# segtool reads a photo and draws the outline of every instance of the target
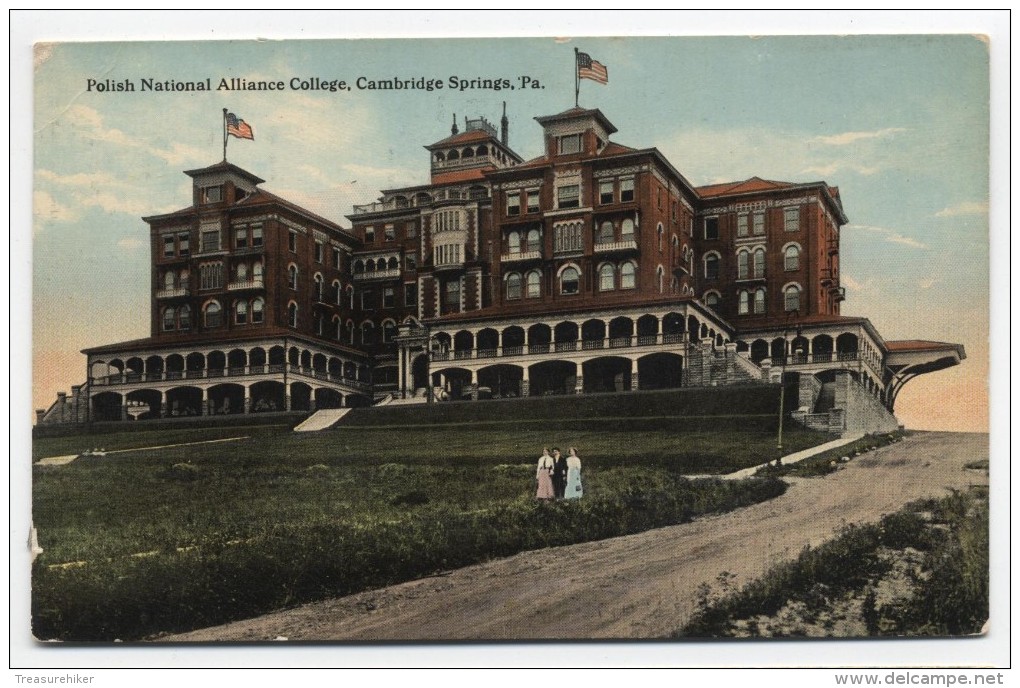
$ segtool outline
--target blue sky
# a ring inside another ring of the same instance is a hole
[[[632,147],[658,147],[694,185],[757,177],[790,181],[823,180],[839,187],[850,223],[842,234],[844,314],[869,316],[884,336],[964,342],[969,357],[962,366],[909,383],[900,397],[897,415],[912,428],[987,429],[989,261],[988,222],[988,46],[974,36],[937,36],[517,39],[61,44],[36,48],[33,201],[34,407],[48,406],[56,392],[84,380],[84,347],[148,335],[149,279],[146,216],[189,205],[189,180],[181,171],[212,164],[221,158],[221,111],[225,106],[253,125],[256,141],[231,140],[227,158],[266,179],[265,187],[347,226],[351,204],[373,201],[381,188],[425,182],[428,157],[422,146],[449,135],[450,118],[483,115],[496,123],[506,99],[512,147],[527,159],[540,153],[540,130],[533,118],[573,106],[573,48],[578,47],[609,67],[609,85],[582,82],[580,105],[600,108],[620,131],[612,139]],[[372,78],[536,78],[544,89],[380,92],[186,93],[98,93],[86,91],[86,79],[179,80],[231,77],[290,81],[291,76],[354,80],[362,75]],[[948,409],[930,402],[947,394],[970,401]]]

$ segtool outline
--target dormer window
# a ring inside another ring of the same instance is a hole
[[[203,188],[202,193],[202,199],[203,203],[216,203],[221,201],[223,196],[223,190],[222,186],[212,186]]]
[[[562,155],[576,154],[581,152],[581,134],[573,134],[570,135],[559,137],[559,154]]]

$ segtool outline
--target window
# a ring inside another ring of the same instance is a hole
[[[263,267],[261,262],[255,262],[253,266],[253,276],[254,280],[258,283],[262,283],[263,273]]]
[[[529,272],[526,276],[526,293],[528,298],[535,298],[540,296],[540,281],[541,279],[540,274],[537,270]]]
[[[361,301],[361,310],[374,310],[374,293],[370,290],[365,290],[360,293]]]
[[[570,295],[579,293],[579,273],[577,269],[573,267],[567,267],[562,273],[560,278],[561,286],[561,294]]]
[[[583,250],[582,223],[576,222],[554,226],[554,235],[555,243],[554,250],[557,252],[574,252]]]
[[[362,344],[372,344],[374,337],[373,324],[370,322],[366,322],[362,324],[361,330]]]
[[[629,202],[634,200],[634,178],[620,179],[620,202]]]
[[[661,188],[657,190],[657,208],[661,210],[663,206],[662,201],[662,190]]]
[[[737,237],[746,237],[749,233],[748,214],[739,214],[737,217]]]
[[[190,329],[190,306],[186,305],[181,307],[179,314],[179,330],[186,330]]]
[[[315,316],[315,330],[316,334],[320,336],[324,335],[324,318],[322,314],[317,313]]]
[[[321,274],[317,274],[313,277],[315,284],[315,300],[319,302],[325,302],[324,278]]]
[[[416,260],[416,255],[412,254],[407,254],[405,257],[405,269],[408,271],[414,271],[417,269]]]
[[[261,247],[263,244],[263,226],[260,224],[256,224],[251,226],[251,243],[252,247]]]
[[[784,252],[784,269],[787,271],[795,271],[799,269],[799,258],[800,250],[798,246],[794,245],[789,245]]]
[[[658,251],[661,253],[663,250],[663,243],[664,229],[662,224],[658,223],[657,227],[658,247]]]
[[[382,331],[383,343],[391,343],[396,335],[397,329],[396,324],[392,321],[383,322]]]
[[[176,313],[174,308],[169,307],[164,310],[163,321],[163,329],[166,331],[171,331],[175,329],[176,325]]]
[[[520,214],[520,194],[517,192],[507,193],[507,208],[506,212],[507,216],[516,216]]]
[[[634,234],[635,226],[634,221],[628,218],[623,220],[621,227],[621,237],[622,241],[634,241]]]
[[[434,261],[436,265],[453,265],[461,263],[461,244],[448,244],[446,245],[439,245],[435,247],[435,254]]]
[[[621,289],[633,289],[636,285],[636,269],[634,264],[630,262],[626,262],[621,267]]]
[[[719,295],[715,292],[709,292],[705,294],[704,301],[707,306],[714,307],[719,304]]]
[[[293,253],[297,253],[297,242],[298,236],[296,232],[290,230],[288,237],[288,245],[289,251]]]
[[[235,272],[237,281],[242,282],[247,279],[247,267],[245,263],[241,263],[236,266]]]
[[[235,240],[234,244],[236,249],[244,249],[248,247],[248,231],[246,227],[235,228]]]
[[[298,269],[295,265],[291,265],[288,269],[288,283],[289,287],[293,290],[297,290],[298,286]]]
[[[527,201],[527,213],[536,213],[540,211],[539,190],[529,190],[526,195]]]
[[[331,286],[332,288],[332,302],[338,306],[342,305],[342,288],[339,281],[334,281]]]
[[[323,262],[324,254],[324,247],[322,242],[316,240],[314,249],[315,253],[314,254],[315,262],[320,264]]]
[[[537,229],[532,229],[528,231],[527,240],[527,250],[530,252],[537,252],[541,250],[541,232]]]
[[[707,254],[704,260],[705,272],[705,278],[710,280],[719,279],[720,260],[718,254]]]
[[[390,224],[384,226],[384,241],[393,241],[396,239],[396,235],[395,226]]]
[[[558,208],[577,208],[580,204],[580,189],[579,185],[566,185],[558,188]]]
[[[712,217],[710,218],[705,218],[704,223],[704,238],[707,240],[715,240],[719,238],[718,223],[718,217]]]
[[[260,297],[254,300],[252,306],[252,323],[259,323],[263,322],[264,314],[264,300]]]
[[[764,212],[756,212],[752,214],[753,220],[753,235],[764,235],[765,231],[765,216]]]
[[[607,221],[602,223],[599,229],[597,240],[597,243],[602,244],[606,244],[613,243],[615,236],[614,227],[612,222]]]
[[[417,303],[417,296],[418,292],[416,283],[408,283],[404,285],[404,301],[405,307],[416,307]]]
[[[383,291],[383,308],[394,308],[396,303],[395,288],[391,287],[386,287]]]
[[[169,290],[174,289],[175,285],[175,273],[172,271],[168,271],[164,276],[164,289]]]
[[[190,235],[187,233],[178,234],[178,255],[183,257],[190,256]]]
[[[748,279],[749,275],[749,254],[745,251],[741,251],[738,255],[738,270],[737,279]]]
[[[785,289],[784,296],[784,306],[786,312],[800,311],[800,287],[796,285],[791,285]]]
[[[445,289],[445,295],[443,307],[444,312],[457,312],[460,310],[461,286],[459,279],[452,279],[446,282]]]
[[[746,291],[739,291],[738,308],[738,314],[743,315],[747,315],[750,311],[750,302],[749,293]]]
[[[521,247],[521,238],[519,232],[513,231],[508,234],[508,248],[510,253],[513,254],[520,253]]]
[[[220,251],[220,232],[217,228],[216,230],[203,230],[201,233],[201,251],[204,252]]]
[[[237,301],[235,308],[235,322],[238,324],[246,324],[248,320],[248,304],[244,301]]]
[[[599,287],[600,291],[612,291],[615,287],[615,270],[613,265],[609,264],[604,264],[599,270]]]
[[[205,290],[210,290],[222,288],[223,283],[223,267],[222,263],[215,263],[211,264],[205,264],[200,266],[200,289]]]
[[[213,186],[211,187],[207,187],[203,189],[203,203],[214,203],[222,201],[222,186]]]
[[[173,257],[175,254],[175,241],[173,236],[165,236],[163,242],[164,240],[164,248],[163,253],[164,257]]]
[[[521,290],[522,284],[521,275],[517,273],[511,273],[507,276],[506,287],[506,298],[509,300],[516,300],[521,298]]]
[[[614,202],[614,185],[613,181],[603,181],[599,183],[599,194],[600,204],[609,204]]]
[[[332,258],[333,268],[338,271],[342,270],[342,254],[340,250],[336,248],[332,248]]]
[[[764,288],[760,288],[755,291],[754,304],[754,310],[755,314],[765,314],[766,310],[766,291]]]
[[[296,328],[298,325],[298,306],[294,303],[290,303],[288,306],[288,325],[293,328]]]
[[[581,135],[579,134],[570,135],[559,137],[559,154],[564,155],[580,153],[581,149]]]
[[[753,270],[755,279],[761,279],[765,277],[765,259],[766,257],[764,248],[757,248],[754,253]]]
[[[784,210],[784,230],[788,232],[797,232],[800,228],[800,216],[799,207],[789,207]]]
[[[373,227],[366,227],[364,231],[364,241],[367,243],[373,243],[375,234]]]
[[[205,328],[212,328],[222,326],[222,310],[220,305],[217,301],[212,301],[206,306],[205,313]]]
[[[413,239],[417,237],[417,226],[416,222],[407,222],[405,228],[405,235],[407,239]]]

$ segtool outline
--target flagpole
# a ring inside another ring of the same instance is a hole
[[[223,161],[226,162],[227,158],[226,154],[228,137],[227,130],[227,115],[228,111],[227,108],[223,108]]]
[[[578,60],[578,55],[579,51],[577,47],[574,48],[575,56],[574,66],[575,80],[575,107],[579,107],[579,83]]]

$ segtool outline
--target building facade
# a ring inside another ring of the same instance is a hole
[[[912,376],[957,364],[965,355],[961,345],[924,341],[886,342],[867,319],[841,316],[840,229],[848,222],[838,189],[823,182],[791,183],[757,179],[695,188],[656,148],[634,149],[610,140],[618,129],[598,110],[577,108],[535,119],[545,135],[542,155],[526,161],[509,147],[509,124],[504,110],[499,130],[483,118],[453,124],[450,136],[425,147],[430,158],[428,184],[383,191],[377,202],[352,209],[349,231],[257,187],[263,180],[226,162],[186,173],[194,180],[192,206],[178,212],[148,218],[152,249],[152,333],[146,340],[87,349],[89,380],[41,415],[81,418],[82,397],[90,419],[314,409],[389,399],[397,403],[636,390],[801,378],[801,416],[831,415],[834,391],[850,385],[890,418],[898,389]]]

